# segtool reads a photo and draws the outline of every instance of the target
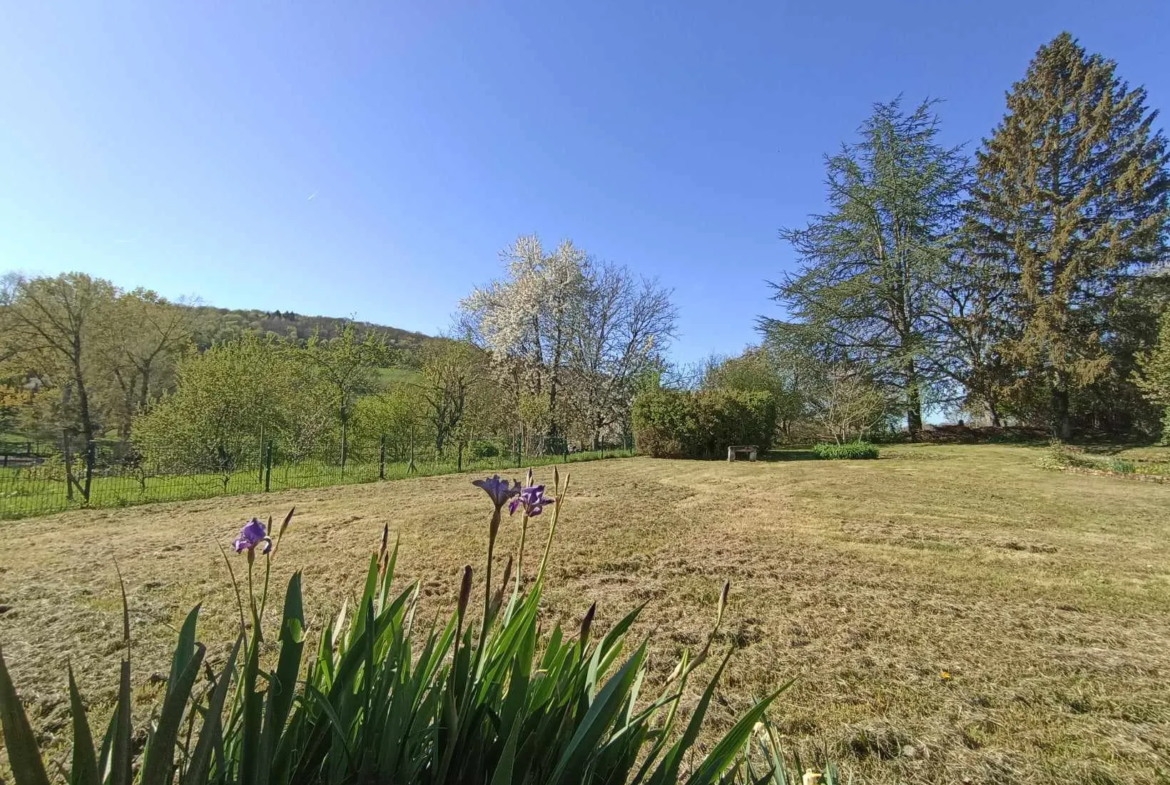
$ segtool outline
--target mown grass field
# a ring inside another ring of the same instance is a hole
[[[110,473],[100,471],[94,475],[88,502],[75,490],[71,499],[63,475],[49,480],[34,467],[0,468],[0,521],[54,513],[82,507],[97,508],[125,507],[158,502],[194,500],[263,492],[267,484],[270,492],[370,482],[455,473],[461,471],[497,471],[515,468],[515,460],[509,455],[475,459],[468,454],[460,466],[454,457],[438,460],[419,459],[412,468],[408,461],[352,462],[344,469],[335,463],[312,460],[273,466],[269,477],[260,466],[224,474],[189,474],[137,473],[132,469]],[[630,450],[615,449],[572,453],[567,456],[551,455],[526,458],[527,465],[570,463],[630,456]]]
[[[1040,468],[1044,449],[1002,446],[903,446],[885,449],[878,461],[828,462],[795,459],[753,464],[635,459],[576,465],[554,555],[546,619],[574,626],[593,600],[599,603],[597,624],[605,628],[637,603],[648,603],[638,629],[652,634],[657,666],[665,670],[679,648],[702,646],[723,579],[731,579],[731,604],[722,643],[739,647],[725,677],[709,734],[715,735],[758,694],[792,676],[798,681],[773,712],[789,743],[805,752],[826,751],[858,780],[868,782],[1158,782],[1157,770],[1170,771],[1170,486]],[[422,583],[424,612],[452,607],[461,565],[482,563],[488,502],[467,474],[102,511],[84,511],[0,524],[0,643],[38,730],[50,741],[69,730],[64,668],[70,660],[99,718],[113,694],[118,659],[120,618],[114,558],[127,579],[140,721],[161,689],[151,676],[164,671],[178,621],[194,603],[203,603],[202,635],[214,659],[224,657],[236,623],[235,599],[217,543],[227,546],[245,518],[299,510],[274,565],[278,587],[298,568],[304,571],[313,637],[357,586],[385,523],[401,541],[400,571]],[[515,546],[517,531],[504,524],[501,552]]]

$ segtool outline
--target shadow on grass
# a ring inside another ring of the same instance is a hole
[[[816,454],[812,449],[804,448],[792,448],[790,449],[771,450],[758,457],[758,460],[769,462],[784,462],[793,461],[820,460]]]

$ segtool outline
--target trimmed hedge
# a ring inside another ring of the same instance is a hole
[[[657,390],[639,395],[634,403],[632,417],[635,441],[638,452],[653,457],[694,458],[717,458],[725,456],[729,445],[756,445],[762,452],[770,447],[776,429],[777,417],[776,404],[772,393],[731,390],[692,392],[673,390]]]
[[[877,446],[871,443],[863,441],[856,441],[839,444],[831,443],[821,443],[814,446],[813,451],[819,459],[839,460],[874,459],[879,458],[879,450]]]

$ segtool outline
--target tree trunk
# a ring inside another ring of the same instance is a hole
[[[1071,438],[1071,425],[1069,411],[1069,393],[1062,381],[1058,381],[1053,387],[1051,393],[1051,404],[1052,408],[1051,415],[1051,431],[1053,436],[1065,442]]]
[[[910,358],[906,365],[907,389],[907,426],[911,442],[917,442],[922,428],[922,408],[917,371],[914,361]]]
[[[990,425],[995,428],[1001,428],[1001,420],[998,408],[994,402],[988,401],[987,407]]]

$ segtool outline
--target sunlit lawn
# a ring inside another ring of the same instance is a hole
[[[647,604],[637,632],[651,634],[655,679],[680,649],[701,647],[723,579],[731,579],[731,605],[721,646],[737,646],[716,705],[712,735],[753,699],[791,676],[798,680],[774,713],[789,745],[833,754],[847,772],[866,782],[1152,782],[1170,747],[1170,537],[1170,485],[1041,469],[1044,448],[996,446],[903,446],[885,449],[878,461],[830,462],[803,460],[739,463],[637,459],[576,464],[550,576],[546,629],[558,620],[574,628],[592,601],[599,601],[597,625],[605,628],[638,603]],[[312,640],[358,585],[385,523],[401,542],[400,568],[407,579],[421,581],[421,620],[453,606],[461,565],[481,563],[486,534],[486,499],[466,474],[145,506],[130,510],[82,511],[0,524],[0,630],[5,655],[40,732],[61,739],[68,725],[64,664],[71,661],[98,717],[107,710],[121,653],[115,557],[129,587],[140,723],[160,691],[150,677],[162,670],[179,620],[193,604],[203,603],[203,634],[213,658],[222,657],[236,627],[236,600],[217,544],[227,544],[245,518],[299,510],[275,564],[278,585],[297,569],[304,571]],[[517,543],[514,523],[505,520],[500,558]]]

